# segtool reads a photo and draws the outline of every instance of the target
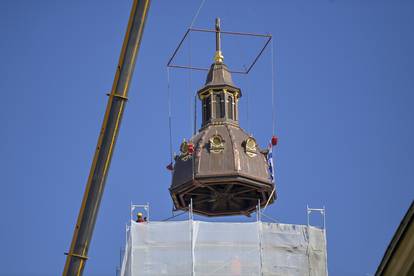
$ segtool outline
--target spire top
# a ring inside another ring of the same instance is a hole
[[[215,22],[216,40],[216,51],[214,59],[216,64],[223,63],[224,58],[221,51],[221,35],[220,22],[220,18],[216,18]]]

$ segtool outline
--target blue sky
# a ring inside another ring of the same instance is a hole
[[[207,0],[194,26],[212,28],[216,16],[221,17],[223,30],[272,33],[275,41],[276,131],[281,140],[275,152],[279,200],[266,210],[267,214],[285,223],[306,224],[306,203],[316,208],[325,205],[327,209],[329,275],[373,275],[392,236],[414,195],[414,123],[414,76],[413,2],[400,0],[330,0],[256,1],[229,1]],[[0,275],[57,275],[61,273],[77,216],[107,100],[105,94],[110,91],[129,15],[131,0],[106,1],[0,1],[0,88],[2,92],[0,157],[1,181],[0,206],[2,213],[0,242],[2,246]],[[191,21],[200,1],[154,1],[149,14],[130,94],[89,254],[85,275],[114,275],[119,259],[119,249],[124,243],[124,228],[129,216],[129,203],[151,203],[151,215],[154,220],[170,217],[172,204],[168,191],[171,176],[165,169],[169,156],[166,62]],[[270,51],[266,52],[248,77],[234,76],[234,81],[245,91],[241,103],[241,126],[254,135],[263,147],[271,136],[271,90]],[[191,134],[191,98],[204,81],[204,73],[192,73],[190,82],[188,72],[173,70],[171,75],[174,148]],[[255,41],[223,37],[224,60],[233,68],[246,63],[259,44]],[[185,47],[179,58],[183,61],[208,66],[212,59],[214,42],[209,36],[191,38],[191,51]]]

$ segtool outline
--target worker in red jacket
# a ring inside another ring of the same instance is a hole
[[[138,213],[137,216],[137,220],[136,221],[137,223],[141,223],[147,221],[143,218],[143,214],[142,213]]]

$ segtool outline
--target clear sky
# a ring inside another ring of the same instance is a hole
[[[266,210],[267,214],[283,222],[306,224],[306,203],[316,208],[326,205],[329,271],[334,276],[373,275],[394,232],[414,196],[414,96],[413,92],[414,80],[414,1],[392,0],[339,0],[229,1],[207,0],[194,26],[212,28],[215,16],[221,16],[223,30],[271,33],[275,37],[276,131],[281,140],[275,152],[278,200]],[[105,95],[110,91],[130,11],[131,0],[79,1],[3,1],[0,6],[0,89],[2,97],[0,158],[1,186],[0,275],[59,275],[62,270],[80,205],[107,99]],[[89,254],[85,275],[114,275],[124,237],[125,224],[128,220],[130,202],[151,204],[151,215],[154,220],[170,217],[172,204],[168,191],[171,176],[165,168],[169,159],[166,62],[191,21],[200,1],[171,1],[153,0],[139,55],[128,102]],[[263,147],[271,136],[271,89],[270,52],[266,51],[249,77],[233,76],[244,92],[241,102],[241,124]],[[171,75],[174,148],[178,150],[180,141],[191,134],[190,101],[196,90],[203,85],[204,73],[193,72],[190,82],[188,72],[174,70]],[[255,41],[224,37],[223,48],[226,63],[233,68],[247,63],[259,44]],[[180,54],[181,61],[207,66],[212,61],[214,42],[209,36],[191,38],[191,49]]]

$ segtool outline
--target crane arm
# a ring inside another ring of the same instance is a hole
[[[87,255],[99,209],[112,156],[116,142],[128,94],[128,90],[135,66],[136,57],[137,57],[150,4],[150,0],[134,0],[124,41],[111,92],[108,100],[104,118],[86,186],[82,202],[69,251],[67,255],[63,276],[78,276],[82,275],[86,260],[88,259]]]

